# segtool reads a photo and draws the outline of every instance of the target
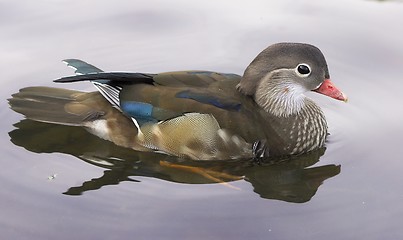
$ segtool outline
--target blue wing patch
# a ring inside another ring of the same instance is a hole
[[[215,72],[207,71],[188,71],[187,74],[196,75],[205,75],[209,76],[213,74]]]
[[[239,111],[241,108],[241,103],[233,101],[227,99],[219,98],[210,94],[205,94],[189,91],[191,90],[188,90],[177,93],[175,96],[178,98],[192,99],[201,103],[208,104],[227,110],[232,111]]]
[[[176,117],[183,113],[178,113],[165,109],[154,106],[148,103],[133,101],[124,101],[120,103],[120,107],[124,113],[131,117],[136,119],[140,126],[146,123],[156,123],[160,121],[165,120]]]
[[[153,110],[153,105],[147,103],[131,101],[121,102],[120,106],[123,112],[132,117],[136,119],[141,126],[145,123],[149,122],[153,122],[155,123],[159,121],[152,116]]]

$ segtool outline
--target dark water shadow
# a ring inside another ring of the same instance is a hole
[[[87,191],[96,190],[108,185],[116,185],[124,181],[139,182],[135,176],[151,177],[179,183],[197,184],[221,183],[233,188],[230,182],[243,179],[252,184],[255,192],[261,197],[267,199],[275,199],[290,202],[301,203],[309,201],[315,194],[323,181],[340,173],[340,167],[334,164],[315,167],[309,167],[318,162],[326,149],[320,149],[301,156],[284,159],[267,159],[258,163],[252,160],[222,161],[196,161],[180,159],[162,154],[140,152],[120,147],[96,137],[81,128],[36,122],[31,120],[23,120],[13,125],[17,128],[8,133],[13,143],[35,153],[63,153],[72,155],[88,163],[105,169],[103,176],[86,181],[79,186],[70,187],[64,194],[69,195],[80,195]]]

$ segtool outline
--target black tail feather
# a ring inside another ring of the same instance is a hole
[[[101,81],[99,82],[105,81],[128,82],[145,83],[149,83],[149,84],[153,83],[153,75],[149,74],[137,73],[113,72],[100,72],[98,73],[93,73],[82,75],[73,76],[65,77],[58,79],[54,80],[54,82],[61,83],[75,82],[82,81]]]

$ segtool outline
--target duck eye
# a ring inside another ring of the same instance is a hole
[[[303,76],[305,77],[309,75],[311,73],[311,69],[310,69],[309,65],[302,63],[303,64],[299,64],[296,69],[297,73],[298,73]]]

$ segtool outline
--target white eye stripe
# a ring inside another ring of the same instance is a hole
[[[310,75],[311,73],[311,68],[308,64],[304,63],[300,63],[300,65],[299,63],[295,69],[296,74],[302,77],[306,77]]]

